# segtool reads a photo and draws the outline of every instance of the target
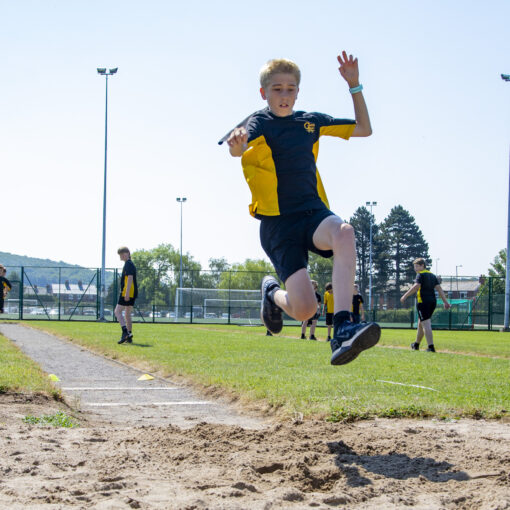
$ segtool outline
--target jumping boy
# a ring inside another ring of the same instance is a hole
[[[444,292],[435,275],[426,269],[426,261],[422,258],[416,258],[413,263],[414,269],[417,274],[414,285],[400,298],[403,304],[407,298],[417,292],[417,310],[419,319],[418,323],[416,341],[411,344],[411,350],[419,350],[420,342],[425,334],[428,345],[427,352],[436,352],[434,346],[431,319],[436,306],[436,298],[435,291],[437,290],[444,304],[445,310],[451,307]]]
[[[338,58],[340,73],[347,83],[354,103],[355,120],[339,119],[318,112],[293,111],[298,94],[301,73],[297,65],[289,60],[277,59],[269,61],[260,72],[260,94],[269,106],[249,116],[221,140],[228,142],[231,156],[242,157],[243,171],[252,193],[252,202],[249,208],[251,215],[261,220],[260,229],[261,244],[286,288],[282,291],[277,280],[269,275],[262,279],[261,317],[265,326],[274,333],[279,333],[283,326],[282,311],[299,321],[306,320],[315,313],[317,303],[307,268],[309,250],[326,257],[334,256],[333,273],[333,287],[335,295],[334,335],[331,344],[332,352],[331,365],[343,365],[355,359],[362,351],[375,345],[381,336],[378,324],[354,324],[349,321],[356,260],[354,229],[331,211],[316,165],[319,138],[322,134],[346,139],[372,135],[371,124],[359,81],[358,61],[344,52]]]
[[[314,315],[310,318],[302,323],[301,339],[306,339],[306,332],[307,326],[310,326],[310,335],[309,340],[313,340],[316,341],[317,339],[315,336],[316,325],[321,313],[321,295],[317,292],[318,286],[318,282],[314,280],[311,280],[317,302],[317,307]]]
[[[136,274],[136,268],[130,257],[130,250],[126,247],[122,247],[117,250],[121,261],[125,261],[121,277],[121,289],[118,303],[115,309],[115,314],[122,329],[122,335],[118,343],[121,344],[125,342],[132,343],[133,338],[132,329],[132,324],[131,315],[138,293]],[[123,316],[123,311],[125,316]]]
[[[331,341],[331,330],[333,325],[334,309],[334,302],[333,287],[331,282],[328,282],[325,287],[324,301],[322,313],[325,314],[327,330],[327,341]]]

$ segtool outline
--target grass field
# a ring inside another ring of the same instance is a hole
[[[394,417],[432,416],[441,418],[468,417],[497,418],[508,415],[510,408],[510,335],[490,332],[435,332],[437,350],[449,351],[435,354],[410,351],[409,346],[415,333],[408,330],[383,330],[380,344],[344,367],[333,367],[329,365],[330,348],[328,343],[299,340],[299,328],[285,328],[280,336],[266,337],[264,328],[257,327],[178,325],[135,325],[135,339],[133,345],[117,345],[120,328],[114,324],[30,321],[29,325],[66,337],[99,353],[167,375],[180,375],[202,385],[222,388],[246,401],[257,401],[289,415],[295,413],[335,420],[366,418],[371,416]],[[320,330],[318,336],[323,338],[326,330]]]
[[[7,391],[37,393],[41,393],[51,395],[56,398],[60,398],[60,391],[52,384],[47,375],[39,367],[39,366],[27,357],[6,338],[0,335],[0,394]]]

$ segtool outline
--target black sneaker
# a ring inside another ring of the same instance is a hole
[[[347,320],[342,323],[338,328],[335,328],[335,332],[331,342],[332,355],[331,360],[331,365],[341,365],[346,364],[354,360],[361,352],[370,348],[378,343],[380,336],[380,329],[379,325],[375,323],[359,324],[352,323]]]
[[[309,338],[309,340],[317,341],[317,338],[313,335],[312,334]]]
[[[133,334],[132,332],[128,332],[126,343],[132,343],[133,339]]]
[[[411,342],[411,349],[417,351],[419,350],[419,344],[417,342],[413,342],[412,344]]]
[[[128,339],[129,335],[127,331],[125,333],[123,330],[121,338],[118,342],[118,344],[122,344],[129,340]]]
[[[279,290],[280,286],[275,278],[271,276],[266,276],[262,279],[261,288],[261,293],[262,297],[261,302],[261,309],[260,313],[261,319],[266,329],[275,334],[279,334],[283,327],[283,323],[282,310],[275,304],[271,301],[268,295],[268,292],[276,288]]]
[[[433,345],[429,345],[426,351],[427,352],[431,352],[435,353],[436,351],[434,345],[432,344]]]
[[[305,334],[301,334],[301,338],[302,340],[306,339],[306,338]]]
[[[266,332],[266,336],[273,336],[271,332],[268,330]]]
[[[326,340],[328,342],[332,341],[331,340],[331,338],[329,335]]]

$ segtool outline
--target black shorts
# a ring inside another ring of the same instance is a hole
[[[3,294],[0,298],[0,313],[3,313],[4,311],[4,299]],[[1,289],[0,291],[1,293]]]
[[[319,319],[320,315],[319,313],[316,313],[312,318],[308,319],[307,324],[309,326],[311,326],[313,322]]]
[[[277,216],[265,216],[261,218],[260,233],[261,246],[270,259],[280,279],[284,282],[295,272],[308,266],[308,251],[314,252],[326,258],[333,256],[332,250],[318,250],[313,243],[313,236],[320,223],[326,218],[335,214],[325,208]]]
[[[423,321],[427,320],[431,318],[436,307],[436,302],[434,301],[432,302],[426,302],[418,303],[417,306],[418,315],[420,320]]]
[[[327,326],[331,326],[333,325],[333,321],[334,313],[326,313],[326,324]]]
[[[136,298],[130,298],[129,300],[125,300],[125,298],[121,295],[119,298],[118,303],[119,305],[124,306],[134,306]]]

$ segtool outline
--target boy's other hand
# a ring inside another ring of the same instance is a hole
[[[342,54],[337,57],[337,59],[340,65],[339,70],[341,75],[347,82],[350,88],[357,87],[359,84],[359,76],[358,59],[353,57],[352,55],[348,55],[344,50]]]

